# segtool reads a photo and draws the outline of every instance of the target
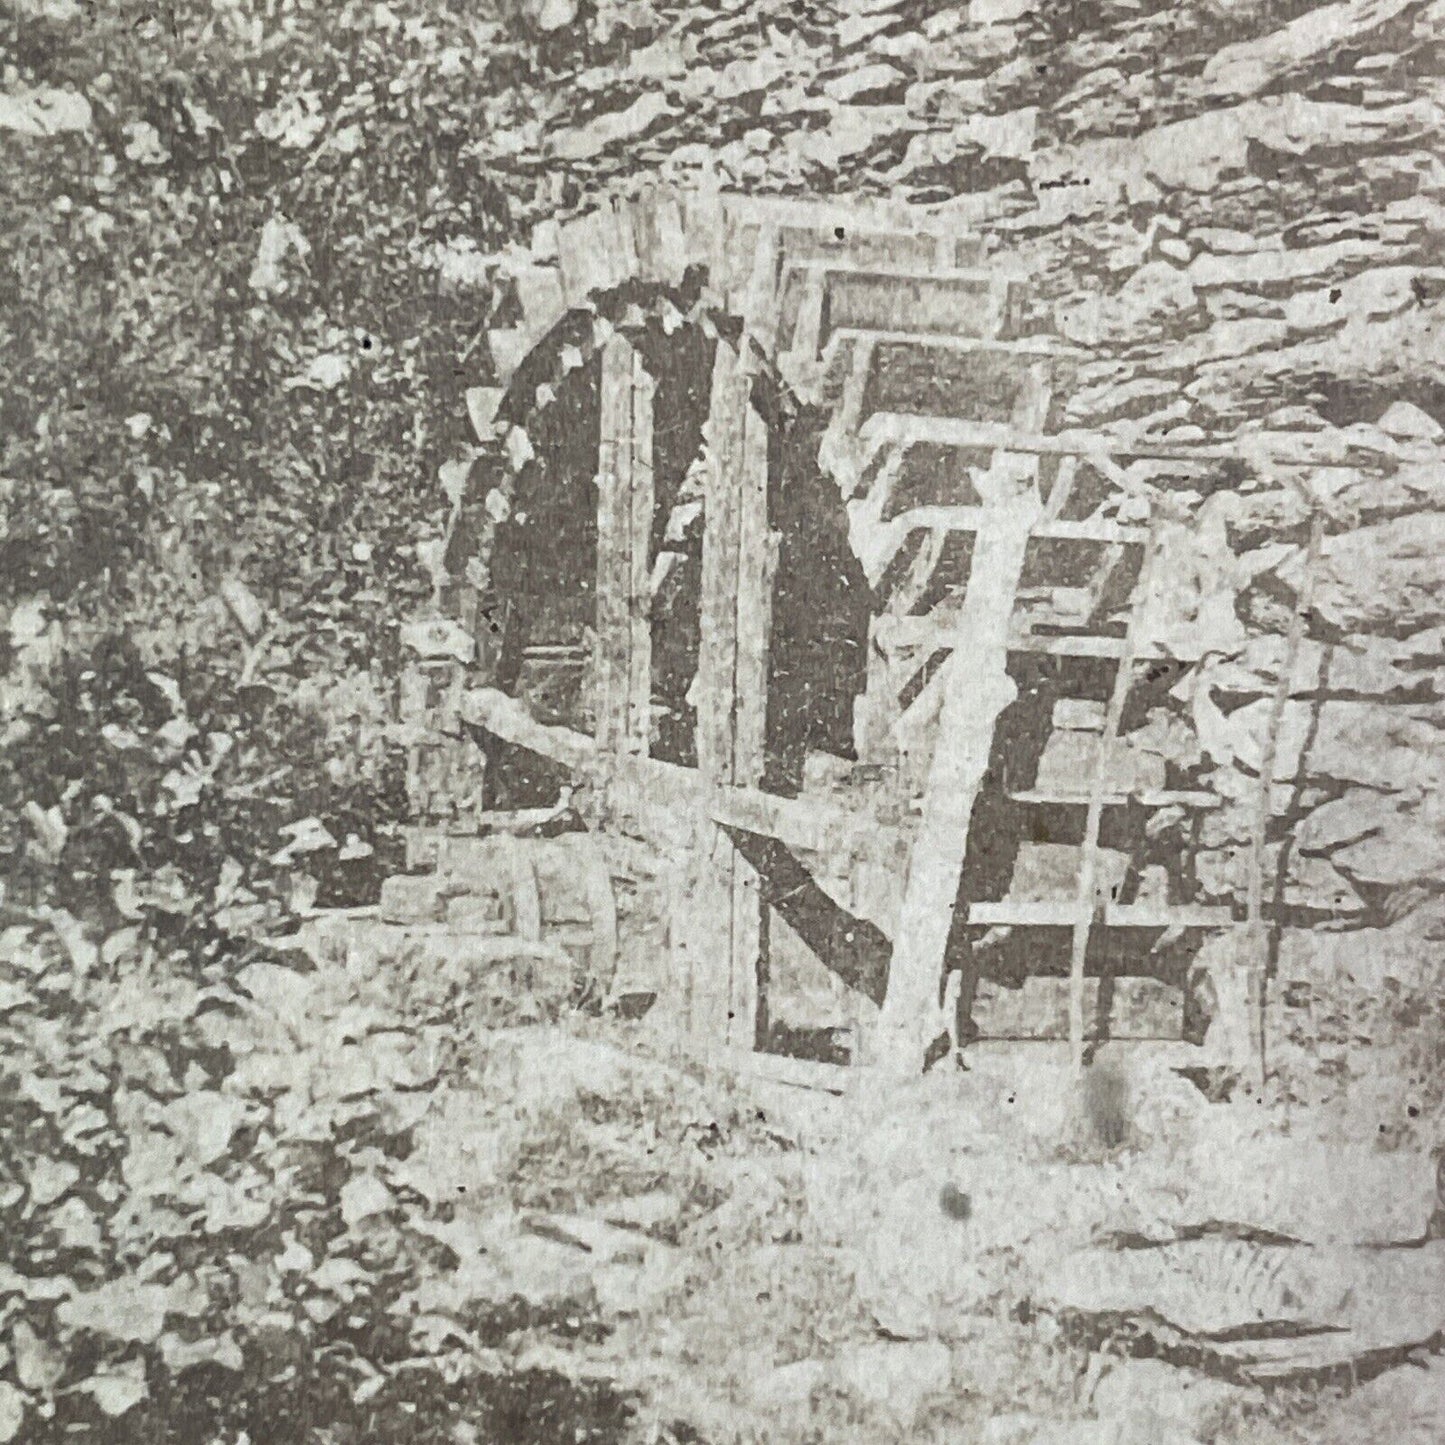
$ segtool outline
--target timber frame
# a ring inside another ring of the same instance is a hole
[[[531,454],[524,413],[585,361],[598,369],[594,626],[584,650],[591,727],[547,725],[481,671],[467,673],[460,711],[472,726],[588,782],[588,825],[646,840],[674,861],[671,972],[690,1031],[706,1044],[753,1050],[768,1028],[770,935],[803,884],[844,919],[822,931],[844,953],[878,934],[882,974],[859,962],[851,982],[880,1004],[856,1056],[899,1073],[918,1072],[942,1031],[945,971],[954,950],[1056,957],[1067,1000],[1067,1036],[1076,1062],[1089,1049],[1085,981],[1095,979],[1102,1009],[1120,948],[1155,958],[1236,923],[1232,910],[1191,901],[1186,887],[1146,896],[1137,859],[1110,875],[1103,839],[1137,853],[1155,815],[1195,816],[1217,800],[1126,755],[1141,693],[1191,665],[1169,637],[1158,538],[1182,515],[1169,494],[1242,469],[1236,450],[1135,442],[1056,427],[1058,375],[1075,353],[1027,326],[1024,287],[970,238],[899,207],[846,207],[661,190],[548,229],[514,275],[525,321],[491,338],[505,386],[468,397],[482,447],[515,459]],[[780,542],[776,510],[784,420],[758,399],[770,388],[826,415],[818,451],[871,597],[866,684],[852,700],[854,757],[831,785],[787,794],[768,786],[771,669]],[[689,702],[695,714],[695,764],[653,757],[653,649],[660,504],[652,464],[659,380],[628,331],[648,288],[667,325],[700,325],[715,343],[703,435],[699,642]],[[1035,837],[1041,819],[1069,835],[1074,882],[1052,897],[974,888],[993,836]],[[1061,735],[1078,764],[1066,780],[1015,776],[1008,722],[1037,693],[1047,747]],[[489,505],[467,545],[470,583],[459,610],[475,624],[504,507]],[[891,890],[886,928],[858,897],[881,878]],[[1304,463],[1275,457],[1266,469],[1284,487]],[[884,774],[888,788],[853,786]]]

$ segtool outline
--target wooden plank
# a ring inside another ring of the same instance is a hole
[[[769,646],[771,639],[771,603],[778,542],[769,525],[769,437],[767,424],[745,395],[741,454],[734,484],[738,494],[735,648],[733,692],[734,712],[733,757],[729,783],[755,788],[762,780],[765,762]],[[755,869],[741,857],[732,858],[732,918],[730,1040],[750,1049],[765,1021],[768,942],[767,917],[761,901],[761,884]]]
[[[704,810],[714,823],[777,839],[792,849],[806,853],[847,855],[855,849],[893,865],[902,832],[880,824],[869,814],[816,798],[786,798],[743,785],[714,785],[698,771],[655,759],[619,758],[610,784],[621,791],[652,792],[660,808],[673,810],[685,818]],[[594,739],[575,730],[536,722],[522,703],[493,688],[475,688],[466,695],[462,711],[471,724],[556,762],[589,781],[599,775],[602,757]]]
[[[869,381],[873,371],[874,343],[872,336],[864,334],[857,338],[850,360],[850,368],[844,384],[839,405],[830,421],[820,445],[820,462],[835,473],[846,499],[851,496],[861,480],[863,470],[858,465],[857,442]]]
[[[1176,444],[1140,441],[1082,429],[1068,429],[1051,435],[998,423],[973,421],[924,414],[880,411],[870,415],[862,430],[869,444],[927,444],[964,449],[996,449],[1042,455],[1076,456],[1092,462],[1096,459],[1156,460],[1187,464],[1254,461],[1242,446],[1227,444]],[[1308,456],[1269,455],[1269,466],[1289,469],[1351,464],[1344,461],[1331,462]],[[1038,349],[1024,344],[983,343],[991,349],[1032,351]]]
[[[920,1072],[926,1049],[942,1026],[939,996],[944,958],[958,894],[973,807],[986,771],[997,717],[1017,694],[1006,667],[1009,626],[1030,532],[1040,510],[1037,492],[1022,478],[1013,496],[999,495],[989,521],[977,531],[969,582],[956,628],[956,650],[946,666],[949,673],[929,775],[922,822],[914,841],[896,934],[887,992],[874,1041],[875,1062],[892,1072],[910,1074]]]
[[[716,350],[709,417],[706,425],[707,469],[705,480],[699,663],[694,689],[698,769],[705,784],[731,784],[736,760],[739,561],[742,495],[738,480],[746,445],[746,422],[751,378],[745,361],[732,346],[720,340]],[[747,926],[745,900],[738,897],[732,844],[707,813],[698,822],[695,846],[695,872],[686,882],[682,936],[690,988],[690,1027],[712,1041],[752,1048],[756,1017],[756,985],[738,959],[757,942]]]
[[[1215,929],[1230,926],[1234,920],[1232,910],[1225,906],[1193,905],[1121,904],[1105,903],[1101,918],[1106,927],[1149,930],[1174,928],[1187,929]],[[1006,900],[975,902],[969,905],[968,923],[980,926],[1027,926],[1072,928],[1079,917],[1077,903],[1067,900]]]
[[[520,940],[530,943],[540,942],[542,937],[542,912],[536,872],[530,851],[523,846],[514,846],[505,850],[510,874],[511,923],[513,931]]]
[[[946,533],[975,532],[986,518],[987,509],[982,507],[941,505],[914,508],[868,530],[866,534],[868,551],[859,550],[859,559],[875,582],[911,532],[924,529]],[[1074,521],[1061,519],[1041,522],[1034,532],[1036,538],[1108,545],[1141,545],[1147,537],[1147,528],[1124,525],[1104,519]]]
[[[701,630],[698,671],[694,688],[697,717],[696,743],[699,770],[708,778],[731,781],[737,618],[736,598],[739,513],[739,493],[733,485],[736,462],[742,451],[748,380],[737,352],[725,342],[718,343],[712,379],[712,402],[705,432],[707,460],[704,488],[704,534],[700,594]]]
[[[883,328],[903,329],[898,323],[906,319],[908,335],[982,338],[996,336],[1008,311],[1009,282],[993,271],[962,269],[945,270],[857,263],[848,258],[791,262],[785,271],[802,274],[804,291],[821,286],[827,302],[819,307],[820,328],[809,338],[799,330],[798,349],[806,341],[815,357],[832,330],[871,331]],[[793,278],[785,273],[784,286]]]
[[[1263,1088],[1268,1072],[1266,1017],[1270,944],[1264,915],[1263,882],[1274,793],[1278,742],[1298,656],[1303,643],[1312,592],[1312,577],[1322,549],[1324,516],[1315,509],[1303,562],[1303,575],[1286,635],[1285,650],[1271,704],[1261,761],[1257,800],[1251,835],[1244,949],[1250,1017],[1251,1069],[1254,1080]]]
[[[1132,687],[1139,629],[1154,582],[1156,551],[1151,541],[1146,551],[1111,694],[1095,762],[1084,829],[1078,887],[1077,908],[1071,943],[1069,1003],[1069,1036],[1074,1066],[1082,1072],[1084,1064],[1084,969],[1091,931],[1096,918],[1104,911],[1104,900],[1097,896],[1098,846],[1112,753],[1117,740],[1125,706]]]
[[[587,903],[589,920],[589,965],[594,987],[604,990],[609,987],[616,972],[618,949],[618,924],[616,902],[608,859],[587,834],[574,834],[559,841],[573,858]]]
[[[628,521],[625,531],[626,608],[628,633],[625,750],[644,755],[650,751],[652,674],[651,659],[652,593],[650,576],[652,524],[655,505],[653,466],[653,410],[655,386],[640,354],[632,351],[630,411],[631,465],[627,481]]]
[[[634,352],[626,338],[614,334],[603,346],[600,359],[599,458],[597,481],[596,639],[593,708],[597,741],[605,751],[619,748],[627,734],[628,655],[631,638],[628,611],[629,580],[627,534],[629,526],[632,461],[632,399]]]
[[[769,439],[767,423],[749,403],[745,405],[742,452],[735,485],[738,491],[737,564],[734,689],[735,734],[733,764],[728,781],[754,787],[761,781],[764,763],[769,648],[771,639],[771,600],[779,540],[770,527],[768,511]]]
[[[1123,806],[1133,802],[1143,807],[1159,809],[1175,806],[1201,810],[1210,810],[1222,806],[1223,799],[1218,795],[1202,790],[1156,790],[1134,792],[1108,791],[1102,796],[1103,805],[1107,807]],[[1057,789],[1030,789],[1010,792],[1010,798],[1019,803],[1033,805],[1088,806],[1091,796],[1088,792],[1074,792]]]

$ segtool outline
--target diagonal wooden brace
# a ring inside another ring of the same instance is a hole
[[[973,810],[988,763],[997,718],[1017,694],[1007,669],[1009,627],[1031,530],[1042,511],[1032,475],[1021,472],[1013,487],[992,498],[976,534],[970,578],[957,626],[919,831],[914,840],[890,968],[888,988],[873,1042],[873,1063],[890,1073],[920,1073],[928,1046],[943,1029],[940,999],[945,955],[957,899]]]

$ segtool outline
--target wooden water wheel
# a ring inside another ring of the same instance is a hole
[[[769,1037],[781,1002],[775,963],[791,949],[817,959],[858,998],[871,1057],[913,1070],[945,1028],[941,1001],[949,988],[965,1035],[1072,1038],[1076,1053],[1117,1019],[1127,1033],[1188,1035],[1188,960],[1231,913],[1192,901],[1190,833],[1214,798],[1190,782],[1186,753],[1155,736],[1182,722],[1171,696],[1191,658],[1162,644],[1156,526],[1174,486],[1194,487],[1231,457],[1057,430],[1073,354],[1031,326],[1023,288],[972,241],[902,213],[666,194],[582,217],[518,279],[528,324],[493,345],[520,358],[487,426],[469,522],[454,538],[453,566],[477,584],[467,604],[483,653],[464,708],[488,751],[491,806],[535,805],[567,780],[589,782],[582,811],[590,828],[648,840],[677,864],[669,971],[697,1032],[750,1049]]]

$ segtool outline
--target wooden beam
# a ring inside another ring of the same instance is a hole
[[[746,537],[755,548],[760,535],[756,518],[759,488],[750,471],[762,463],[761,501],[766,529],[766,445],[759,451],[756,429],[750,432],[752,370],[747,357],[722,340],[716,349],[709,416],[705,431],[708,464],[705,480],[699,663],[694,689],[698,768],[705,782],[719,788],[761,773],[761,731],[755,711],[762,699],[741,692],[738,681],[766,667],[766,629],[758,637],[761,599],[745,598],[743,551]],[[712,1043],[751,1049],[755,1044],[759,1015],[758,973],[762,943],[757,881],[714,819],[704,815],[696,834],[694,874],[688,879],[682,904],[683,964],[691,980],[689,1015],[692,1028]]]
[[[1251,462],[1251,457],[1240,445],[1183,445],[1142,441],[1137,442],[1077,428],[1050,435],[998,423],[972,421],[910,413],[877,412],[861,427],[865,439],[875,446],[882,442],[936,445],[963,448],[991,449],[1046,455],[1154,460],[1202,464],[1225,461]],[[1315,467],[1330,464],[1320,458],[1272,455],[1268,460],[1277,467]]]
[[[614,336],[602,347],[600,387],[595,683],[594,707],[596,736],[604,749],[640,753],[649,751],[651,725],[651,535],[655,498],[652,472],[653,382],[640,355],[623,336]]]
[[[613,787],[622,803],[632,803],[632,794],[651,794],[660,810],[670,810],[681,820],[701,812],[716,824],[774,838],[800,853],[846,857],[856,852],[890,866],[895,864],[903,830],[879,824],[871,815],[820,799],[783,797],[746,786],[715,784],[693,769],[655,759],[619,758],[610,778],[603,776],[603,757],[593,738],[571,729],[538,723],[520,702],[493,688],[476,688],[463,699],[463,717],[471,724],[560,764],[586,781]]]
[[[1253,1081],[1262,1089],[1268,1078],[1267,1028],[1268,982],[1270,946],[1264,910],[1264,874],[1273,804],[1279,737],[1289,699],[1290,685],[1305,635],[1312,594],[1313,576],[1322,550],[1324,514],[1317,508],[1312,515],[1299,588],[1286,635],[1284,654],[1270,708],[1261,762],[1255,816],[1252,827],[1247,890],[1247,925],[1244,944],[1247,999],[1250,1012],[1250,1069]]]
[[[653,463],[654,382],[640,354],[633,349],[631,373],[631,407],[632,467],[628,480],[627,575],[628,657],[626,751],[644,755],[650,751],[652,720],[651,698],[652,688],[651,642],[652,614],[651,545],[655,499]]]
[[[1076,909],[1071,941],[1068,1014],[1071,1055],[1075,1068],[1082,1071],[1084,1064],[1084,968],[1094,920],[1103,913],[1107,900],[1100,896],[1097,884],[1098,844],[1109,780],[1109,769],[1128,697],[1132,687],[1141,621],[1150,602],[1157,553],[1151,537],[1146,549],[1100,739],[1091,782],[1081,852]]]
[[[597,556],[595,590],[596,639],[593,707],[597,740],[605,751],[620,748],[627,734],[631,631],[628,605],[630,582],[628,534],[631,520],[631,480],[633,457],[632,399],[634,352],[628,340],[616,334],[605,343],[600,355],[599,456],[597,479]]]
[[[1000,494],[977,532],[970,576],[955,634],[955,651],[945,666],[948,672],[920,827],[914,839],[885,998],[873,1044],[874,1062],[891,1072],[911,1074],[921,1071],[926,1049],[943,1026],[939,994],[974,804],[986,771],[997,718],[1017,694],[1007,669],[1010,622],[1030,533],[1041,509],[1032,477],[1019,476],[1013,496]]]
[[[758,787],[764,774],[773,586],[779,540],[769,525],[770,439],[766,421],[750,403],[751,376],[745,367],[749,386],[744,405],[741,454],[733,485],[738,493],[735,622],[733,760],[729,782],[735,786]],[[735,852],[732,857],[732,938],[730,967],[735,1002],[730,1017],[729,1039],[750,1049],[767,1026],[767,983],[769,944],[769,914],[762,901],[761,879],[752,865]],[[746,1023],[737,1016],[741,1008],[751,1017]]]

